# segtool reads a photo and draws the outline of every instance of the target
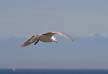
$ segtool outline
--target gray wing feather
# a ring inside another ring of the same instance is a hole
[[[29,45],[33,43],[37,40],[37,37],[33,35],[32,37],[31,37],[22,44],[21,47],[24,47]]]
[[[56,34],[55,32],[50,32],[42,34],[43,35],[51,37],[52,36]]]

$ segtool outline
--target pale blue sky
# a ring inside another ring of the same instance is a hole
[[[72,34],[85,35],[89,34],[90,33],[108,33],[108,28],[107,30],[108,24],[107,18],[108,20],[108,1],[106,0],[0,0],[0,36],[18,36],[29,35],[34,33],[36,34],[45,32],[50,31],[64,31]]]
[[[31,46],[27,48],[19,48],[19,46],[23,41],[24,36],[28,37],[34,34],[42,33],[50,31],[61,31],[66,32],[73,36],[75,35],[84,36],[91,34],[89,33],[108,34],[108,0],[0,0],[0,51],[0,68],[10,68],[14,67],[19,68],[73,68],[82,68],[80,69],[87,68],[97,68],[108,69],[108,59],[107,61],[108,53],[107,55],[108,49],[108,38],[100,37],[102,36],[91,38],[85,38],[87,37],[82,38],[78,37],[75,42],[72,43],[67,40],[63,39],[64,40],[60,39],[60,43],[56,44],[55,43],[49,44],[40,44],[36,46]],[[2,40],[3,38],[4,36],[4,40]]]

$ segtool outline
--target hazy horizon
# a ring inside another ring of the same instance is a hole
[[[72,42],[62,37],[58,37],[59,42],[57,43],[45,43],[39,42],[36,46],[32,44],[32,45],[29,46],[24,48],[20,48],[20,45],[27,39],[25,38],[17,37],[13,37],[8,39],[0,40],[0,59],[1,57],[0,65],[0,69],[4,68],[11,69],[15,69],[13,68],[20,69],[108,69],[108,59],[107,61],[108,53],[107,55],[108,49],[107,51],[108,45],[107,47],[108,41],[108,36],[107,38],[103,36],[99,35],[101,36],[97,35],[99,36],[89,37],[76,37],[74,42]]]

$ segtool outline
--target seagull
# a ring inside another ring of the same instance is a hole
[[[47,33],[36,35],[37,36],[34,35],[24,42],[21,46],[22,47],[24,47],[32,44],[33,42],[35,46],[39,41],[44,42],[56,42],[57,43],[58,42],[55,36],[54,35],[56,34],[66,37],[66,38],[71,40],[72,42],[73,40],[67,33],[61,32],[47,32]]]

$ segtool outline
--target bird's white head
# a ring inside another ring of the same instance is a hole
[[[52,41],[57,43],[59,41],[56,39],[57,38],[53,36],[51,37]]]

